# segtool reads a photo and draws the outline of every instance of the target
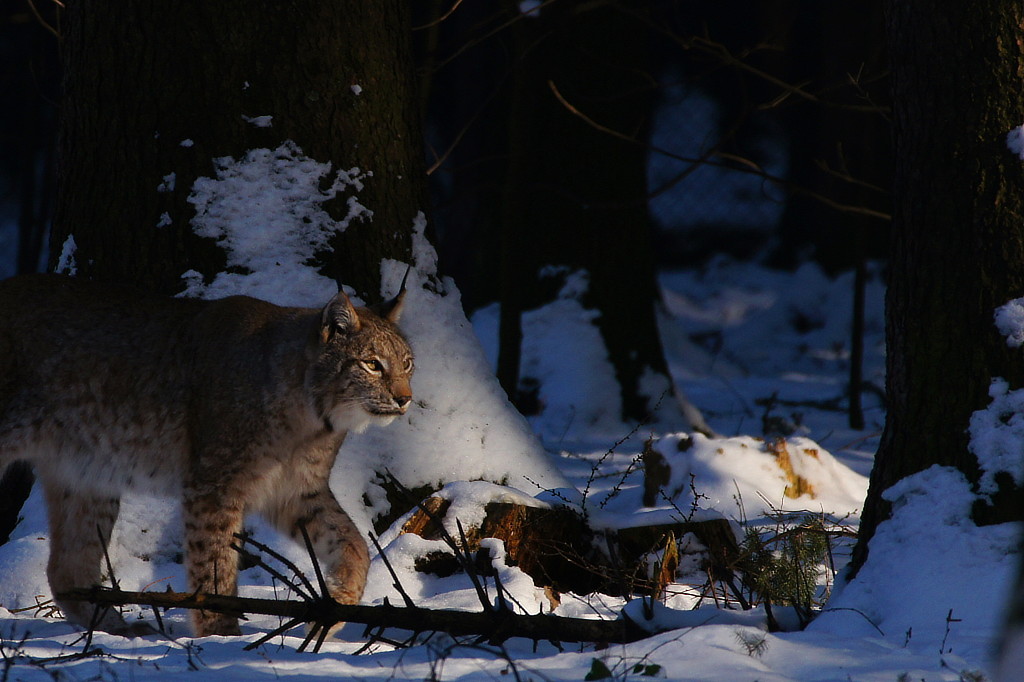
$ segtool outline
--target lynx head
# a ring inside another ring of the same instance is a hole
[[[396,298],[373,308],[355,307],[341,290],[322,310],[313,359],[309,370],[308,383],[314,408],[327,426],[335,431],[352,430],[359,432],[371,423],[386,424],[405,413],[412,400],[410,381],[414,369],[413,354],[406,340],[396,326],[403,307],[405,286]]]

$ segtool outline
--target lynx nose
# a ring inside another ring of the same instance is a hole
[[[398,395],[393,398],[395,403],[401,410],[405,410],[412,399],[410,395]]]

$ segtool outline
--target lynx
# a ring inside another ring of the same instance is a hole
[[[185,557],[190,590],[233,595],[237,588],[237,554],[231,546],[247,512],[257,512],[293,538],[301,538],[300,525],[306,528],[326,575],[331,596],[343,603],[358,603],[364,588],[369,561],[366,543],[328,488],[329,472],[347,432],[389,422],[405,413],[411,402],[412,351],[397,326],[405,291],[376,309],[356,308],[342,291],[321,309],[287,308],[242,296],[207,301],[147,297],[129,290],[53,275],[29,275],[0,282],[0,469],[15,460],[30,460],[44,489],[51,536],[47,575],[53,594],[99,583],[105,549],[125,490],[180,497],[185,531]],[[119,634],[138,634],[144,625],[129,626],[116,612],[97,614],[90,604],[57,599],[69,621]],[[239,634],[237,618],[193,610],[195,635]]]

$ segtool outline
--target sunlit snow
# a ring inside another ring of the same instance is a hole
[[[414,232],[413,263],[382,262],[382,297],[393,295],[412,264],[403,327],[416,353],[415,406],[391,427],[370,430],[345,442],[331,484],[362,530],[388,505],[371,472],[387,469],[408,485],[447,483],[438,494],[452,500],[453,516],[472,525],[490,500],[516,500],[532,505],[574,504],[597,527],[613,528],[672,519],[690,510],[699,518],[726,518],[737,530],[787,514],[812,514],[855,528],[885,413],[875,392],[865,393],[867,430],[850,430],[844,416],[852,276],[830,279],[812,265],[788,274],[718,259],[701,269],[662,273],[665,305],[660,327],[673,376],[722,438],[710,438],[661,424],[624,424],[618,416],[618,397],[607,354],[579,297],[585,281],[573,275],[559,300],[524,316],[524,369],[537,383],[540,410],[527,421],[511,408],[491,372],[496,348],[496,309],[485,309],[467,322],[453,281],[438,277],[435,253],[424,235],[425,218],[408,216]],[[694,595],[695,573],[681,574],[648,626],[674,628],[632,644],[602,648],[510,640],[500,647],[437,635],[403,650],[382,642],[355,656],[366,640],[362,626],[349,624],[317,654],[295,652],[303,634],[296,630],[247,653],[241,647],[279,624],[273,617],[256,616],[243,624],[243,637],[190,638],[185,613],[171,610],[162,616],[172,638],[125,639],[95,632],[90,645],[105,655],[75,656],[85,646],[80,632],[45,610],[47,534],[41,495],[34,491],[11,542],[0,548],[0,643],[10,679],[235,679],[490,680],[494,679],[583,680],[595,670],[607,670],[614,679],[735,680],[975,680],[989,668],[1004,599],[1015,566],[1016,526],[974,527],[968,513],[977,496],[958,471],[934,467],[887,490],[894,516],[879,526],[867,564],[848,585],[823,567],[821,592],[836,583],[823,612],[804,631],[768,633],[765,610],[723,609]],[[357,201],[361,183],[374,181],[367,172],[334,170],[289,143],[218,161],[216,173],[189,188],[197,213],[192,227],[223,246],[233,273],[186,273],[190,294],[212,297],[245,292],[288,305],[320,306],[334,293],[335,284],[310,267],[330,234],[372,214]],[[186,590],[181,558],[180,518],[170,502],[129,497],[115,531],[110,562],[124,589]],[[444,544],[398,532],[402,518],[380,536],[390,563],[406,593],[422,606],[478,610],[479,599],[464,574],[440,578],[415,570],[416,558]],[[1016,421],[1017,394],[994,382],[992,408],[971,420],[972,448],[994,473],[1024,446]],[[509,595],[528,613],[553,608],[547,594],[507,560],[502,542],[489,540],[484,544]],[[619,597],[563,594],[555,612],[570,616],[644,619],[642,604]],[[874,272],[868,291],[866,382],[881,387],[884,358],[881,279]],[[637,462],[645,443],[662,454],[672,471],[663,497],[652,507],[641,502],[643,473]],[[390,572],[376,555],[364,601],[402,603]],[[242,572],[242,595],[288,597],[281,585],[255,567]],[[313,569],[303,550],[255,521],[256,537],[282,551],[308,573]],[[335,222],[322,203],[340,197],[348,201],[348,217]],[[849,540],[836,542],[835,568],[841,570],[851,548]],[[71,268],[75,243],[69,237],[62,261]],[[130,609],[127,617],[154,620],[150,610]],[[784,450],[792,475],[779,468]]]

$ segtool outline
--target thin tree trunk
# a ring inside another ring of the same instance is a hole
[[[585,269],[590,275],[590,294],[585,303],[600,312],[597,322],[620,386],[623,417],[630,420],[648,419],[655,403],[642,391],[641,380],[647,372],[668,376],[655,317],[656,288],[646,196],[646,139],[654,94],[649,28],[644,22],[612,5],[581,9],[555,4],[516,26],[513,102],[509,115],[510,141],[504,231],[519,248],[502,256],[511,265],[504,273],[504,293],[516,289],[513,303],[527,309],[547,302],[553,293],[538,280],[542,266],[559,265]],[[632,143],[594,127],[593,122],[633,138]],[[514,320],[503,326],[512,341]]]
[[[865,424],[862,401],[864,346],[866,267],[862,250],[855,268],[853,299],[851,315],[850,365],[848,393],[849,408],[848,413],[848,422],[851,429],[864,430]]]

